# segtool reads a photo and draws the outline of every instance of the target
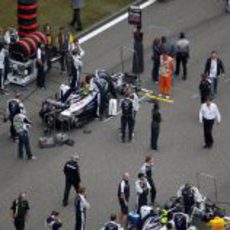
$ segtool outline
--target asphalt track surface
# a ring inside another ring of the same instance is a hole
[[[7,230],[14,229],[9,214],[9,208],[13,199],[17,197],[19,192],[27,191],[31,207],[30,217],[26,229],[33,230],[39,230],[43,229],[44,220],[52,210],[59,210],[64,224],[63,229],[69,230],[74,229],[74,191],[71,192],[69,204],[66,208],[62,208],[62,201],[64,185],[63,166],[74,151],[80,152],[80,159],[81,177],[87,188],[87,197],[92,207],[87,213],[87,229],[92,230],[99,229],[108,218],[111,212],[118,212],[119,208],[116,197],[117,185],[124,171],[129,171],[131,175],[132,197],[130,204],[130,209],[134,208],[135,198],[133,182],[146,154],[149,150],[150,118],[151,104],[143,103],[137,117],[134,142],[130,144],[124,144],[120,143],[118,131],[119,123],[119,116],[105,122],[95,121],[86,126],[93,132],[87,135],[83,133],[83,129],[74,130],[69,133],[76,143],[74,147],[65,146],[42,150],[37,147],[38,138],[42,135],[42,125],[38,115],[42,99],[53,94],[61,82],[67,82],[67,78],[59,74],[58,65],[47,78],[47,90],[38,90],[33,84],[25,88],[11,87],[11,91],[21,91],[25,97],[30,95],[24,102],[33,123],[31,135],[32,149],[38,160],[31,162],[17,159],[17,145],[12,143],[8,137],[8,130],[9,124],[0,123],[0,161],[1,167],[0,180],[1,184],[0,201],[0,229]],[[178,187],[183,183],[189,181],[196,184],[196,172],[203,172],[213,175],[217,180],[219,200],[229,202],[230,186],[230,164],[229,141],[230,120],[229,97],[229,82],[221,78],[219,86],[219,94],[215,101],[219,106],[222,116],[222,124],[214,128],[215,145],[212,150],[202,150],[203,136],[202,127],[198,121],[199,97],[197,97],[200,74],[203,70],[205,61],[211,50],[216,49],[225,63],[227,76],[229,72],[230,44],[230,33],[229,26],[230,16],[224,13],[220,2],[213,0],[172,0],[165,3],[156,3],[144,10],[143,15],[144,22],[145,72],[141,77],[143,87],[150,89],[154,88],[150,78],[151,64],[151,44],[154,37],[164,35],[175,38],[180,31],[185,31],[191,42],[191,56],[188,69],[189,73],[187,81],[183,81],[179,78],[175,79],[173,90],[175,104],[160,103],[163,119],[159,141],[160,151],[154,154],[155,158],[155,166],[154,177],[157,189],[157,202],[162,203],[170,196],[175,194]],[[120,46],[132,48],[132,28],[124,21],[82,45],[86,52],[85,61],[85,72],[93,72],[97,67],[115,71],[121,69],[120,60]],[[203,191],[211,198],[215,197],[211,180],[202,178]],[[7,99],[11,96],[1,96],[1,107],[3,110]],[[127,58],[131,55],[127,50]],[[128,63],[125,68],[129,69]]]

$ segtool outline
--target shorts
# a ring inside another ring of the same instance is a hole
[[[123,199],[119,198],[119,202],[121,210],[121,213],[125,215],[128,215],[128,210],[129,212],[128,207],[125,203]]]

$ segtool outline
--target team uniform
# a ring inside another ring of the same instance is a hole
[[[128,215],[128,205],[130,194],[130,189],[129,182],[123,179],[119,184],[118,189],[118,198],[121,210],[121,213],[125,215]]]
[[[174,220],[175,226],[175,230],[187,230],[188,228],[189,220],[189,216],[186,214],[182,212],[177,212],[175,213],[174,214]]]
[[[55,216],[51,214],[46,220],[46,226],[47,230],[59,230],[62,226],[62,222],[55,217]]]
[[[130,141],[132,140],[133,128],[133,124],[134,120],[133,115],[133,103],[131,99],[127,97],[126,98],[122,100],[121,105],[122,114],[121,119],[121,126],[122,138],[121,136],[122,142],[125,142],[126,131],[127,125],[128,127],[128,140]]]
[[[204,202],[204,198],[200,192],[196,187],[189,184],[185,184],[181,186],[177,192],[177,197],[180,198],[183,203],[184,209],[186,214],[190,215],[192,217],[194,214],[203,212],[205,209]]]
[[[65,181],[65,188],[64,193],[63,204],[65,207],[68,203],[68,201],[69,193],[72,185],[75,189],[77,193],[79,186],[81,179],[80,181],[80,176],[79,167],[77,161],[73,160],[71,160],[67,162],[64,167]]]
[[[13,213],[15,229],[18,230],[24,230],[25,228],[25,222],[26,216],[29,210],[30,209],[29,204],[27,200],[23,200],[18,199],[14,200],[12,204],[11,209]]]
[[[124,228],[121,228],[120,224],[119,224],[114,221],[108,221],[110,222],[106,223],[104,228],[102,229],[105,230],[121,230]]]
[[[156,150],[157,152],[158,148],[158,140],[160,132],[160,124],[162,119],[161,118],[161,114],[159,110],[155,110],[153,109],[152,113],[151,130],[151,148],[152,150]]]

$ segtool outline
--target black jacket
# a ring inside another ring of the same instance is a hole
[[[203,80],[200,82],[199,89],[201,94],[206,95],[210,95],[211,91],[211,83],[207,80]]]
[[[217,76],[221,75],[220,74],[225,72],[223,63],[221,59],[217,58]],[[212,57],[208,58],[206,62],[205,69],[204,73],[209,75],[210,73],[211,65],[211,61],[212,59],[210,58]]]
[[[76,182],[80,183],[81,179],[80,178],[80,174],[79,167],[77,162],[73,160],[71,160],[67,162],[64,167],[64,173],[66,177],[66,179],[72,181],[72,182]]]

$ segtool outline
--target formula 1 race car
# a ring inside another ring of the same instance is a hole
[[[63,84],[61,85],[59,94],[55,98],[49,98],[42,102],[42,107],[39,113],[42,120],[48,129],[52,129],[54,128],[61,129],[81,127],[96,116],[98,108],[101,102],[100,99],[103,97],[107,104],[110,97],[117,98],[117,94],[121,93],[125,86],[127,82],[131,84],[130,77],[126,74],[122,73],[118,73],[111,75],[103,70],[96,70],[95,75],[89,75],[90,80],[85,84],[81,85],[81,87],[71,87]],[[132,77],[133,84],[137,80],[133,75]]]

